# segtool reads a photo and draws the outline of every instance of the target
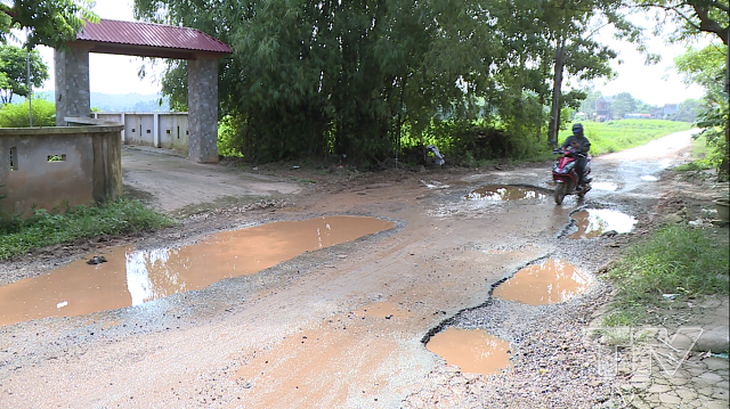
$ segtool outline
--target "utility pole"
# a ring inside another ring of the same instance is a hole
[[[30,64],[30,50],[26,49],[26,53],[27,83],[28,91],[29,113],[29,123],[30,127],[33,127],[32,108],[32,88]]]

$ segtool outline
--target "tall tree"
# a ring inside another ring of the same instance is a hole
[[[562,108],[570,104],[576,109],[579,105],[575,97],[585,98],[585,95],[567,94],[563,92],[563,84],[569,78],[587,80],[605,76],[611,76],[612,72],[608,64],[609,60],[616,57],[616,52],[597,41],[597,32],[607,26],[612,26],[618,35],[632,42],[641,42],[640,29],[629,22],[625,17],[621,3],[609,0],[506,0],[507,12],[500,20],[506,25],[504,32],[516,40],[508,40],[510,48],[522,54],[521,58],[531,67],[539,68],[539,73],[534,78],[540,85],[534,88],[544,103],[551,106],[548,128],[548,140],[554,145],[561,122],[560,113]]]
[[[673,22],[678,24],[680,28],[674,31],[669,41],[675,42],[696,37],[707,33],[721,40],[725,46],[724,92],[726,101],[730,92],[730,49],[728,45],[730,30],[730,2],[726,0],[635,0],[637,6],[650,10],[656,10],[657,28],[662,28],[662,22],[666,20],[667,15]],[[717,118],[722,122],[725,136],[723,159],[719,172],[724,175],[730,174],[730,116],[726,114],[718,116],[720,111],[712,109],[705,114]],[[708,132],[712,132],[711,128],[707,128]]]
[[[270,161],[313,154],[338,153],[361,162],[380,163],[396,151],[403,129],[416,139],[429,127],[443,118],[466,123],[480,115],[506,129],[511,134],[536,138],[545,128],[544,107],[552,98],[558,106],[576,106],[583,93],[562,91],[563,80],[553,81],[556,74],[569,78],[589,79],[610,74],[607,62],[615,53],[583,33],[595,23],[612,24],[622,32],[631,31],[611,0],[430,0],[279,0],[135,0],[135,16],[148,21],[196,27],[234,46],[235,54],[220,62],[220,112],[231,119],[239,150],[250,158]],[[185,63],[172,62],[163,81],[163,93],[171,96],[174,104],[185,104]],[[562,50],[561,62],[556,65],[556,55]],[[592,18],[597,13],[602,20]]]
[[[43,61],[38,51],[32,50],[28,56],[27,51],[21,48],[9,45],[2,45],[0,48],[0,71],[4,76],[5,81],[0,83],[0,101],[4,104],[10,103],[14,95],[26,97],[31,93],[28,87],[27,68],[28,57],[30,64],[30,82],[33,87],[40,87],[45,80],[49,78],[48,68]]]
[[[703,33],[709,33],[721,39],[726,46],[728,42],[728,31],[730,16],[730,9],[728,0],[635,0],[635,5],[647,10],[652,10],[656,12],[656,19],[659,24],[663,23],[668,17],[682,28],[675,32],[674,39],[685,39]]]
[[[135,12],[138,17],[151,21],[192,26],[207,32],[233,45],[236,54],[221,63],[221,112],[233,117],[241,150],[251,158],[270,160],[333,152],[363,162],[378,163],[393,155],[403,126],[417,132],[425,128],[436,114],[461,115],[471,108],[467,96],[477,88],[485,89],[489,70],[498,56],[499,44],[493,41],[493,36],[476,34],[487,27],[488,22],[475,19],[479,1],[354,0],[345,2],[334,0],[235,1],[135,0]],[[184,96],[185,77],[178,63],[168,69],[163,91],[174,96]]]
[[[86,21],[97,21],[98,17],[90,11],[93,0],[5,0],[0,3],[0,36],[5,42],[12,29],[28,30],[26,47],[30,49],[39,44],[55,47],[63,47],[66,41],[74,40],[77,32],[82,28]]]
[[[622,119],[626,114],[633,113],[637,113],[637,103],[630,93],[623,92],[618,94],[614,96],[610,107],[612,112],[615,119]]]

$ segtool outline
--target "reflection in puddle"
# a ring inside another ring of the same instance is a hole
[[[547,260],[539,264],[529,266],[520,270],[511,278],[497,287],[493,293],[494,297],[508,301],[515,301],[525,304],[536,305],[560,303],[586,291],[590,284],[589,278],[580,272],[573,266],[560,260]]]
[[[475,373],[487,375],[496,373],[509,366],[509,357],[510,351],[508,342],[500,338],[493,336],[482,330],[468,330],[451,327],[446,330],[435,335],[430,339],[426,346],[428,350],[441,356],[450,364],[460,367],[462,372]]]
[[[659,180],[658,177],[650,175],[643,175],[645,176],[641,176],[640,179],[645,181],[649,181],[654,182],[652,181],[657,181]]]
[[[631,231],[637,220],[631,216],[615,210],[607,209],[588,209],[577,212],[571,216],[577,223],[578,230],[574,233],[568,236],[573,239],[589,239],[598,237],[605,232],[613,230],[619,233],[627,233]]]
[[[593,182],[591,185],[592,188],[598,190],[612,191],[616,191],[618,189],[618,185],[612,182]]]
[[[377,302],[369,304],[361,310],[355,312],[355,315],[362,317],[373,317],[389,319],[396,318],[409,318],[413,316],[410,310],[402,309],[396,304],[392,302],[384,302]]]
[[[334,216],[293,222],[283,221],[250,228],[211,235],[199,243],[190,246],[137,251],[130,246],[118,247],[105,254],[108,262],[92,266],[86,264],[86,260],[77,260],[44,276],[22,280],[12,284],[0,287],[0,325],[9,325],[14,323],[52,316],[72,316],[136,305],[177,293],[201,289],[223,279],[243,275],[253,274],[304,253],[346,242],[395,227],[393,223],[366,217]]]
[[[536,199],[540,199],[545,198],[545,195],[532,189],[513,186],[497,185],[486,185],[474,190],[464,197],[466,200],[482,200],[505,201],[517,200]]]

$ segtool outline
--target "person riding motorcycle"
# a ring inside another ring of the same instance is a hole
[[[576,155],[576,166],[575,168],[579,178],[578,185],[578,190],[582,190],[586,181],[584,177],[584,173],[587,160],[588,151],[590,150],[591,144],[589,140],[585,137],[582,124],[578,123],[573,125],[572,129],[573,135],[569,136],[560,147],[555,151],[561,151],[567,147],[571,146],[577,149],[577,151],[583,155]]]

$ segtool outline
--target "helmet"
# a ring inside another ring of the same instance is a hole
[[[578,123],[576,124],[574,124],[572,128],[572,132],[575,134],[582,134],[583,132],[583,128],[582,124]]]

